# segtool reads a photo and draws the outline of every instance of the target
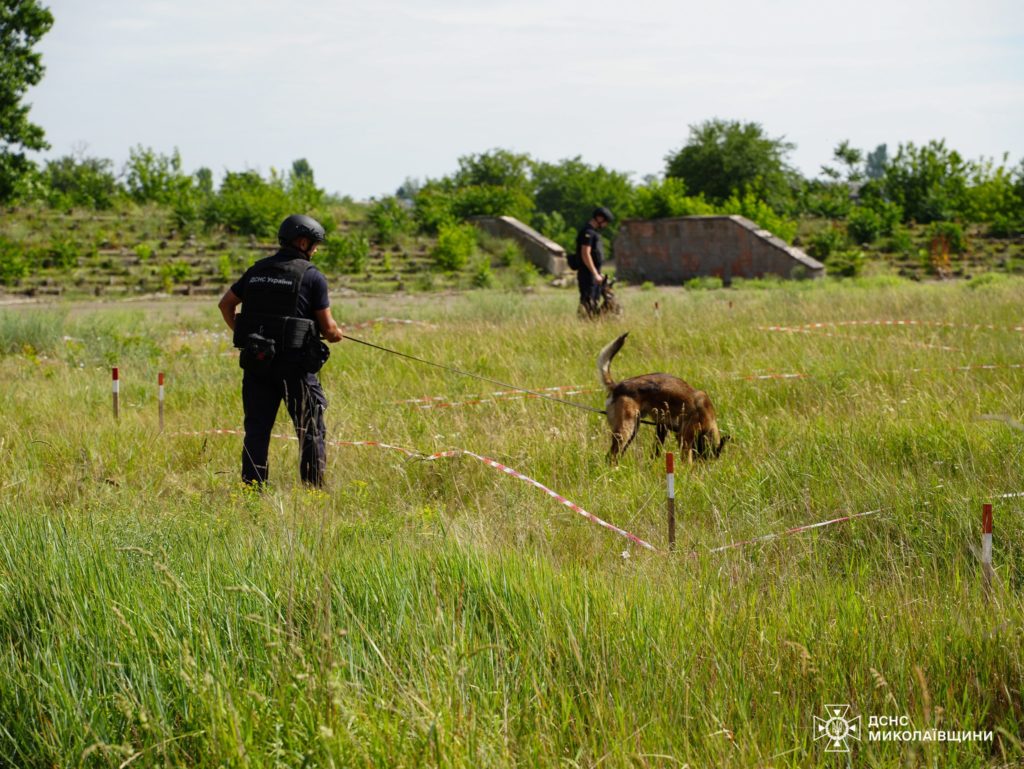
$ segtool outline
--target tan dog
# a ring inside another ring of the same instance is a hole
[[[662,373],[651,373],[615,382],[610,373],[611,360],[619,352],[627,336],[628,331],[602,349],[597,360],[599,379],[607,391],[606,415],[613,434],[609,457],[614,462],[633,440],[644,417],[650,417],[656,426],[657,439],[656,452],[660,449],[669,430],[673,431],[677,438],[683,460],[691,464],[694,455],[718,457],[729,436],[719,434],[713,405],[705,392],[697,390],[681,379]]]

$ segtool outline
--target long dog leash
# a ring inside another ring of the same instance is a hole
[[[375,344],[346,334],[343,338],[378,350],[450,372],[469,377],[506,388],[529,394],[536,397],[549,400],[583,410],[604,415],[606,411],[566,400],[547,394],[535,391],[445,365],[433,362]]]

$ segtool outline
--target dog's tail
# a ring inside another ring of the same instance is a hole
[[[623,345],[628,333],[627,331],[610,343],[601,350],[597,359],[598,377],[600,382],[606,389],[610,391],[614,388],[616,383],[612,378],[610,371],[611,360],[619,351]]]

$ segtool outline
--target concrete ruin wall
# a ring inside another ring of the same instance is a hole
[[[470,219],[472,224],[495,237],[511,239],[521,246],[527,259],[540,269],[555,276],[559,276],[568,269],[565,251],[561,246],[520,221],[511,216],[477,216]]]
[[[616,275],[632,282],[649,281],[666,284],[678,284],[699,276],[717,276],[727,284],[734,278],[758,278],[767,275],[776,275],[785,278],[818,278],[824,275],[825,266],[742,216],[693,216],[650,220],[627,220],[621,226],[614,242]]]

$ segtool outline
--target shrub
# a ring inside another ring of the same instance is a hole
[[[846,217],[850,212],[852,205],[850,198],[850,188],[847,183],[831,180],[816,180],[808,180],[802,185],[798,204],[801,210],[814,215],[830,219],[837,219]]]
[[[899,205],[893,202],[878,197],[865,200],[864,206],[870,209],[878,216],[881,226],[879,235],[890,236],[899,225],[903,218],[903,212]]]
[[[682,179],[670,177],[660,181],[655,181],[637,188],[633,200],[632,214],[642,219],[654,219],[681,216],[716,214],[716,209],[701,196],[695,197],[687,196],[685,183]]]
[[[894,158],[886,165],[883,185],[887,198],[901,206],[906,221],[911,220],[924,223],[947,219],[965,214],[968,202],[967,190],[970,167],[957,152],[947,149],[944,141],[932,141],[920,148],[911,143],[900,145]]]
[[[987,272],[973,277],[966,282],[969,289],[976,289],[994,285],[997,286],[1006,283],[1009,279],[1005,274],[992,272]]]
[[[847,229],[850,237],[856,244],[868,244],[873,242],[880,236],[883,226],[881,218],[874,210],[865,206],[857,206],[851,210],[847,220]]]
[[[865,261],[864,253],[858,249],[843,249],[832,253],[828,261],[828,274],[843,277],[854,277],[861,274]]]
[[[556,211],[548,214],[540,213],[534,215],[532,224],[534,228],[546,237],[560,245],[568,252],[574,250],[577,233],[566,222],[563,215]]]
[[[350,274],[358,274],[365,271],[369,263],[370,243],[366,235],[357,231],[342,235],[332,234],[327,236],[323,249],[324,254],[322,262],[326,268]]]
[[[999,238],[1012,238],[1024,234],[1024,215],[1014,217],[1006,215],[998,214],[993,217],[987,233],[992,237]]]
[[[399,235],[405,234],[411,231],[413,224],[412,216],[406,206],[395,197],[391,196],[382,199],[373,203],[367,213],[367,220],[372,229],[375,240],[380,243],[391,244],[395,242]]]
[[[815,232],[809,237],[807,251],[810,255],[823,262],[827,260],[832,254],[837,252],[846,246],[847,238],[842,229],[835,225],[831,225]]]
[[[692,290],[713,290],[723,288],[724,284],[722,278],[715,276],[699,276],[685,282],[685,288]]]
[[[996,218],[1019,218],[1024,210],[1024,199],[1017,188],[1014,170],[1008,169],[1004,164],[996,165],[992,159],[984,159],[971,165],[970,185],[967,190],[967,209],[963,214],[971,221],[987,221],[994,222]]]
[[[435,290],[437,287],[434,275],[430,270],[422,270],[417,273],[414,283],[414,288],[419,291],[429,292]]]
[[[481,186],[462,187],[454,193],[452,201],[452,212],[457,220],[462,221],[474,216],[511,216],[523,221],[529,221],[533,210],[533,203],[529,195],[521,190],[495,186]]]
[[[537,268],[529,261],[522,259],[514,264],[511,271],[515,281],[516,285],[523,288],[531,286],[537,283],[540,277]]]
[[[218,256],[217,263],[217,273],[222,282],[226,283],[231,282],[234,276],[234,271],[232,261],[230,255],[226,253],[223,253]]]
[[[454,224],[456,219],[453,209],[453,196],[439,187],[436,183],[430,183],[417,194],[414,202],[413,217],[422,232],[435,235],[444,226]]]
[[[45,254],[43,266],[56,267],[54,268],[65,270],[71,269],[77,266],[79,255],[79,247],[75,242],[69,239],[58,239],[52,241],[48,249]]]
[[[911,254],[914,250],[914,243],[909,231],[905,228],[897,225],[893,230],[891,235],[884,245],[883,250],[892,253],[907,255]]]
[[[47,161],[42,174],[42,182],[45,200],[53,207],[64,207],[79,206],[97,209],[108,209],[112,207],[118,195],[118,185],[112,169],[114,164],[109,159],[91,158],[78,153]]]
[[[522,247],[514,241],[510,240],[504,240],[498,255],[502,265],[507,267],[523,260],[525,257]]]
[[[323,202],[323,193],[304,177],[293,177],[287,185],[277,172],[272,172],[266,181],[256,171],[228,172],[217,194],[207,196],[203,202],[201,216],[207,226],[218,225],[239,233],[265,238],[274,238],[281,222],[288,215],[299,212],[312,214],[330,233],[336,225],[330,213],[319,209]],[[182,202],[177,213],[179,219],[187,215],[187,206]]]
[[[203,208],[202,217],[207,226],[219,225],[235,232],[268,238],[274,236],[281,221],[292,212],[291,202],[280,180],[274,176],[267,182],[256,171],[228,172],[218,192],[207,200]]]
[[[150,148],[145,148],[140,145],[131,149],[125,169],[125,187],[134,200],[141,203],[154,202],[168,204],[175,202],[193,186],[192,178],[183,172],[181,158],[177,149],[170,155],[159,154]]]
[[[927,232],[929,240],[939,248],[945,248],[949,253],[958,254],[963,254],[967,247],[966,237],[960,224],[948,221],[936,221],[929,225]]]
[[[735,193],[719,207],[719,213],[730,215],[740,215],[745,217],[790,244],[797,233],[797,223],[777,213],[774,209],[752,192],[748,192],[741,197]]]
[[[473,271],[472,282],[475,287],[482,288],[490,288],[493,284],[493,275],[490,263],[487,258],[479,258],[474,262]]]
[[[431,253],[432,258],[437,266],[446,271],[455,271],[465,267],[476,248],[476,230],[470,225],[446,225],[440,229],[437,242]]]
[[[882,218],[875,212],[865,206],[858,206],[851,211],[846,221],[846,228],[850,235],[850,239],[855,243],[862,244],[877,241],[882,231]]]
[[[21,245],[0,235],[0,284],[7,285],[14,285],[29,274],[29,263],[25,256]]]
[[[153,245],[147,242],[143,242],[136,245],[133,250],[137,257],[142,261],[148,261],[154,255],[155,251]]]
[[[165,290],[169,291],[173,286],[189,281],[192,277],[193,272],[190,264],[183,261],[172,261],[162,265],[160,271]]]

